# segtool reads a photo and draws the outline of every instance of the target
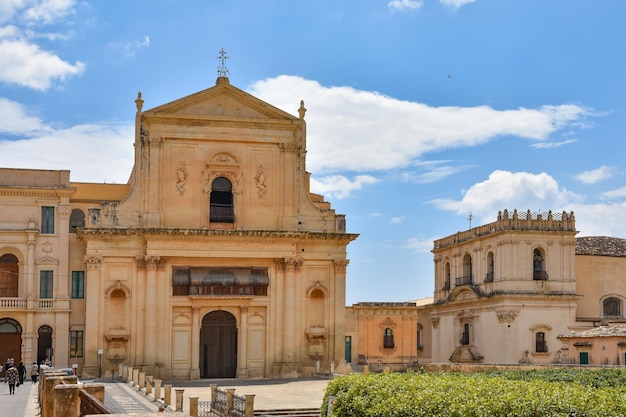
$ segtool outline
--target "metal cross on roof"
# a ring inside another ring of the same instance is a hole
[[[226,60],[230,58],[226,54],[225,50],[222,48],[219,53],[219,54],[216,58],[218,59],[220,64],[217,69],[218,77],[226,77],[230,74],[225,64]]]

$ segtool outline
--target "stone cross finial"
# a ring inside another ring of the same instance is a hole
[[[220,65],[219,65],[217,70],[218,74],[218,78],[223,77],[228,77],[229,73],[228,69],[225,65],[225,61],[230,58],[226,54],[225,50],[222,47],[217,58],[219,61]]]

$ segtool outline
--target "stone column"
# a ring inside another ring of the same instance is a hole
[[[159,257],[147,256],[145,259],[147,269],[145,283],[145,298],[144,321],[145,325],[144,330],[144,355],[143,362],[144,366],[152,367],[145,370],[150,373],[156,364],[156,343],[146,342],[149,341],[154,341],[157,336],[157,298],[156,298],[158,282],[157,281],[157,269],[161,266],[163,262]]]
[[[284,302],[283,311],[283,363],[291,363],[295,361],[294,344],[294,340],[295,336],[294,331],[294,320],[295,298],[296,294],[294,292],[295,271],[301,264],[300,260],[293,258],[287,258],[285,261],[285,267],[286,271],[283,298]]]
[[[158,379],[155,379],[154,382],[154,393],[153,395],[155,400],[159,400],[161,397],[161,388],[162,380]]]
[[[240,317],[239,346],[238,350],[239,354],[239,358],[238,362],[239,364],[238,377],[247,377],[247,350],[248,352],[247,338],[248,334],[247,321],[248,307],[240,307]]]
[[[105,347],[100,344],[104,342],[102,329],[104,318],[104,308],[100,276],[101,274],[101,259],[96,257],[87,257],[85,260],[86,269],[85,284],[85,303],[90,307],[86,309],[84,341],[85,347],[85,364],[83,367],[83,378],[93,377],[97,377],[99,369],[98,364],[98,349]]]
[[[200,341],[200,332],[201,328],[200,321],[200,314],[201,308],[197,306],[192,306],[192,317],[191,340],[191,360],[190,379],[199,379],[200,377],[199,363]]]
[[[267,324],[267,337],[271,337],[275,345],[273,352],[273,367],[272,374],[278,376],[280,373],[280,364],[283,360],[282,354],[283,348],[283,324],[282,317],[284,310],[284,300],[283,296],[284,292],[285,270],[285,265],[283,260],[275,260],[276,279],[270,281],[270,286],[273,286],[274,293],[278,295],[273,298],[274,302],[269,307],[271,311],[269,316],[272,317],[273,322]]]
[[[164,388],[164,404],[166,407],[170,405],[171,405],[171,392],[172,386],[170,385],[165,385]]]
[[[254,399],[255,395],[253,394],[249,394],[245,395],[245,417],[253,417],[254,415]]]
[[[81,403],[79,394],[81,387],[76,384],[60,384],[54,387],[54,417],[80,417],[80,407]]]
[[[335,361],[335,363],[342,364],[340,371],[345,373],[345,319],[346,315],[345,310],[346,297],[345,293],[346,287],[346,272],[349,261],[342,259],[334,262],[334,277],[332,281],[330,299],[335,302],[331,304],[330,319],[329,326],[330,330],[328,346],[329,351],[327,359]]]
[[[192,396],[190,397],[189,398],[189,415],[192,417],[198,417],[199,396]]]
[[[183,410],[183,399],[184,389],[175,389],[176,395],[176,406],[175,410],[179,412],[182,412]]]

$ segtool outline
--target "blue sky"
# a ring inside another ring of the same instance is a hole
[[[404,301],[433,295],[432,241],[470,227],[478,225],[494,221],[499,210],[574,211],[580,236],[603,235],[626,237],[626,169],[624,165],[626,120],[626,2],[622,0],[402,0],[274,1],[136,0],[131,1],[1,0],[0,5],[0,167],[71,169],[71,181],[126,183],[131,169],[135,97],[142,90],[146,110],[215,85],[219,50],[226,49],[231,83],[296,116],[300,101],[305,101],[308,133],[307,170],[312,173],[312,191],[324,194],[338,212],[347,215],[347,229],[361,236],[348,247],[347,305],[362,301]]]

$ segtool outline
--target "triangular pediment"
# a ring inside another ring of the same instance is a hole
[[[278,120],[297,120],[298,118],[263,101],[231,85],[227,81],[219,83],[213,87],[198,92],[143,112],[144,117],[172,117],[205,119],[216,118],[224,118]],[[294,103],[294,110],[296,110],[298,103]]]

